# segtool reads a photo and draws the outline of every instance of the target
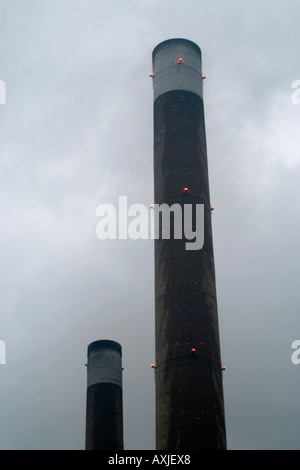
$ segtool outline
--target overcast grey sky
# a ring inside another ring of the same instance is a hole
[[[182,37],[195,41],[202,49],[206,124],[211,198],[214,207],[213,226],[222,359],[227,368],[224,379],[228,448],[233,449],[299,449],[299,407],[300,365],[293,365],[291,343],[300,338],[300,258],[299,254],[300,104],[292,103],[293,81],[300,80],[299,1],[181,0],[0,0],[1,61],[0,78],[6,85],[6,104],[0,104],[1,144],[1,230],[0,339],[6,343],[6,365],[0,365],[0,449],[84,449],[86,382],[86,349],[91,340],[111,339],[122,343],[125,449],[154,449],[154,375],[150,365],[154,360],[154,329],[153,240],[99,240],[96,236],[96,207],[103,203],[117,204],[119,195],[128,195],[128,203],[153,203],[153,152],[151,60],[152,49],[165,38]]]

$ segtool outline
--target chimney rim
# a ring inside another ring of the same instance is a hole
[[[93,352],[97,351],[101,349],[111,349],[117,351],[122,357],[122,349],[121,345],[117,342],[112,340],[103,339],[101,340],[97,340],[89,344],[87,352],[88,356]]]
[[[168,39],[161,42],[153,49],[152,56],[153,59],[158,50],[162,47],[169,43],[173,43],[177,42],[180,43],[184,43],[188,44],[196,49],[200,56],[201,56],[201,50],[199,46],[194,42],[191,40],[184,38],[170,38],[172,39]]]

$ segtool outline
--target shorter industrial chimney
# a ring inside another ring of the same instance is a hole
[[[108,340],[100,340],[89,344],[87,352],[88,357],[87,368],[87,393],[86,416],[86,450],[123,450],[123,418],[122,375],[122,349],[120,344],[114,341]]]

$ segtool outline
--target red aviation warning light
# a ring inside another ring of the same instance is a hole
[[[214,206],[211,206],[210,209],[212,212],[214,210]]]
[[[191,351],[192,354],[195,355],[197,351],[196,350],[195,348],[192,348]]]
[[[188,193],[189,192],[189,188],[188,187],[184,187],[184,190],[183,188],[184,193]]]
[[[207,78],[206,75],[202,75],[202,79],[206,79]]]
[[[178,58],[177,63],[180,64],[184,64],[185,63],[183,59],[184,58],[179,57],[181,58]]]
[[[154,78],[155,74],[153,73],[149,73],[149,77],[152,78]]]
[[[225,371],[226,370],[226,366],[223,365],[221,368],[222,371]]]
[[[156,364],[155,363],[151,363],[151,367],[155,369],[156,368]]]

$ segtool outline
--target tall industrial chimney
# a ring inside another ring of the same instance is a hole
[[[122,370],[122,352],[121,345],[115,341],[107,340],[101,340],[91,343],[88,347],[87,380],[86,432],[86,450],[123,450],[123,425]]]
[[[186,249],[186,239],[164,239],[160,236],[155,242],[155,312],[156,384],[156,450],[181,450],[226,449],[226,440],[222,377],[216,292],[207,159],[203,98],[203,82],[200,47],[187,39],[171,39],[158,44],[153,51],[153,69],[152,73],[154,98],[154,188],[155,204],[179,204],[184,212],[184,204],[192,204],[194,212],[197,204],[204,204],[204,246],[199,250]]]

